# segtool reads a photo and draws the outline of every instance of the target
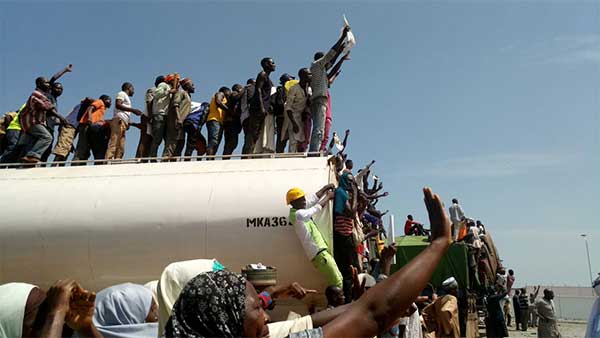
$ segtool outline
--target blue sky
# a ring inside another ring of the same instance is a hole
[[[141,109],[143,92],[151,85],[156,75],[176,71],[195,80],[197,90],[193,100],[207,100],[221,86],[242,83],[259,72],[259,60],[265,56],[273,57],[278,67],[272,79],[284,72],[294,73],[308,65],[315,50],[326,50],[336,41],[345,12],[357,39],[357,45],[332,90],[334,130],[352,129],[348,149],[357,166],[376,158],[375,170],[392,195],[380,205],[392,211],[400,225],[408,212],[426,221],[420,188],[428,184],[448,202],[457,196],[468,215],[482,220],[493,233],[506,265],[515,269],[518,283],[589,284],[584,245],[579,233],[589,233],[594,274],[600,271],[600,225],[598,219],[600,152],[600,5],[596,2],[414,2],[253,2],[186,2],[11,1],[0,3],[0,110],[13,110],[26,100],[37,75],[49,76],[71,62],[75,70],[62,79],[66,91],[59,101],[60,112],[67,113],[83,96],[115,95],[125,80],[137,86],[133,104]],[[139,133],[136,129],[129,130],[126,155],[133,156]]]

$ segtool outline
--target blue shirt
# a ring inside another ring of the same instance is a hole
[[[187,116],[184,122],[186,121],[194,126],[194,128],[199,129],[202,125],[206,118],[206,114],[208,111],[209,104],[205,102],[198,106],[197,106],[192,103],[192,109],[191,113]]]

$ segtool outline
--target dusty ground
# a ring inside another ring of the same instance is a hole
[[[585,335],[586,323],[582,322],[559,322],[559,330],[563,338],[583,338]],[[525,332],[519,331],[515,331],[514,326],[509,327],[509,337],[514,338],[533,338],[537,337],[537,330],[534,328],[530,328]]]

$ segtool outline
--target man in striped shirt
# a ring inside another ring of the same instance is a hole
[[[312,74],[311,86],[312,90],[311,104],[312,122],[312,134],[310,138],[310,152],[316,152],[320,151],[325,129],[326,115],[328,103],[327,94],[329,83],[328,75],[327,71],[333,66],[336,60],[342,52],[344,47],[343,43],[350,29],[347,25],[343,31],[342,35],[328,53],[317,52],[314,56],[314,60],[311,65],[310,70]]]
[[[38,163],[43,154],[51,145],[53,137],[46,121],[48,116],[55,116],[63,124],[67,123],[65,119],[57,113],[54,105],[48,98],[48,94],[50,90],[50,81],[44,77],[38,77],[36,80],[36,88],[29,98],[25,107],[20,115],[20,120],[22,132],[19,144],[30,145],[29,149],[21,160],[26,163]]]

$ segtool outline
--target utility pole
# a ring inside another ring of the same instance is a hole
[[[587,256],[588,267],[591,286],[593,283],[593,279],[592,274],[590,257],[589,248],[587,237],[587,234],[581,234],[581,236],[585,241]]]

